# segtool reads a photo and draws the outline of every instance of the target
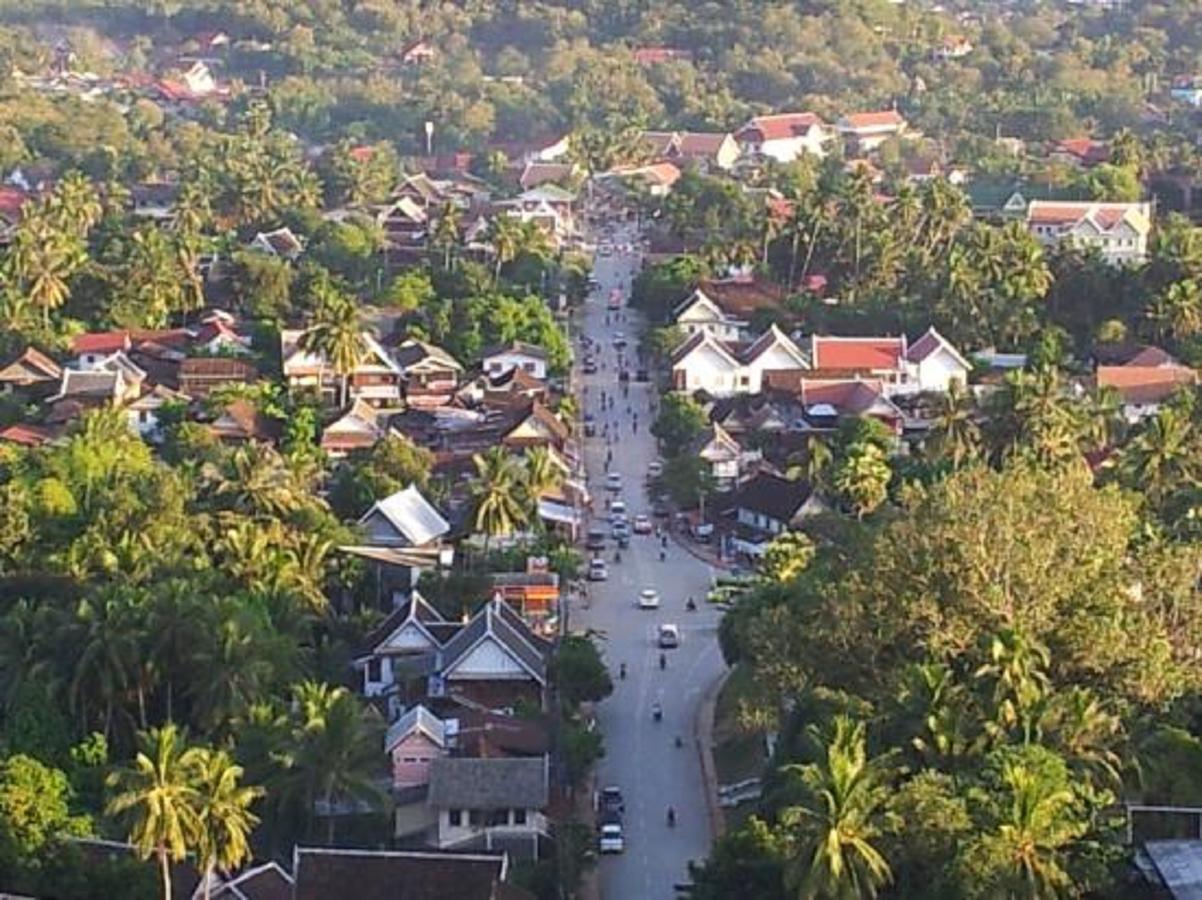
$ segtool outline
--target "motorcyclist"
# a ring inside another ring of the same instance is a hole
[[[674,827],[676,822],[676,816],[674,808],[670,805],[667,810],[667,821],[668,827]]]
[[[661,652],[659,655],[659,666],[661,670],[666,669],[666,658],[665,654]]]
[[[619,668],[619,678],[623,680],[626,678],[627,669],[626,664],[622,661]]]

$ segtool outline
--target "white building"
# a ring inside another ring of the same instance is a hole
[[[541,381],[546,380],[548,360],[546,352],[540,347],[520,341],[514,341],[507,344],[490,346],[482,352],[481,367],[486,374],[494,379],[516,368]]]
[[[839,119],[836,126],[848,147],[863,153],[870,152],[892,137],[899,136],[906,130],[907,124],[904,118],[895,110],[880,111],[848,114]]]
[[[1096,248],[1105,262],[1114,265],[1140,264],[1145,260],[1152,219],[1151,203],[1145,202],[1126,203],[1072,202],[1032,200],[1028,206],[1026,221],[1029,232],[1043,245],[1053,246],[1067,240],[1082,248]]]
[[[832,132],[818,115],[808,113],[787,113],[754,117],[734,135],[745,156],[770,158],[780,162],[790,162],[807,153],[821,158],[826,152],[825,146],[832,136]]]
[[[762,389],[764,372],[771,370],[809,368],[809,361],[795,343],[774,324],[755,341],[745,347],[739,347],[720,340],[705,331],[698,331],[675,351],[672,358],[673,389],[686,392],[703,391],[714,397],[759,393]]]

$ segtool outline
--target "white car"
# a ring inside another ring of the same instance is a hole
[[[662,649],[673,649],[679,647],[680,643],[680,633],[677,625],[669,623],[659,625],[657,640],[657,645]]]
[[[611,472],[606,475],[606,490],[616,492],[622,490],[622,477],[620,473],[615,472]]]
[[[660,604],[660,598],[657,590],[650,588],[645,588],[640,593],[638,599],[638,605],[640,609],[657,609]]]
[[[624,838],[622,824],[617,821],[601,824],[599,840],[599,849],[601,853],[624,853]]]
[[[587,576],[589,581],[604,581],[608,579],[608,572],[606,563],[603,559],[594,557],[590,562]]]
[[[646,535],[652,533],[653,527],[651,520],[646,514],[639,514],[633,519],[632,530],[635,534]]]
[[[663,474],[663,463],[659,460],[653,460],[648,467],[648,475],[653,478],[657,478]]]
[[[627,508],[625,502],[620,499],[615,499],[610,502],[609,514],[611,523],[617,519],[623,519],[627,517]]]

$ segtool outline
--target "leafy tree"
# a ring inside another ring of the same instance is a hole
[[[301,339],[302,348],[327,360],[340,380],[340,405],[346,407],[350,376],[365,352],[362,335],[363,329],[360,312],[354,301],[337,290],[332,284],[326,283],[316,293],[317,303],[313,319]]]
[[[70,836],[85,836],[91,833],[91,823],[87,816],[71,815],[72,792],[67,777],[62,771],[47,766],[28,756],[16,755],[6,758],[0,765],[0,857],[7,870],[38,868],[63,838]]]
[[[652,434],[660,440],[667,455],[676,456],[682,452],[703,433],[708,420],[704,410],[697,402],[686,396],[678,394],[669,394],[663,398],[657,418],[651,427]]]
[[[833,485],[847,506],[861,519],[881,505],[887,498],[888,486],[892,473],[884,453],[877,444],[869,442],[856,442],[849,447],[834,476]]]
[[[776,536],[766,547],[760,563],[760,571],[766,578],[778,583],[787,584],[800,576],[812,561],[815,551],[813,541],[802,532],[786,531]]]
[[[602,660],[591,635],[570,635],[561,641],[552,661],[552,674],[558,691],[565,702],[574,708],[583,702],[598,702],[612,693],[613,686],[609,673]]]

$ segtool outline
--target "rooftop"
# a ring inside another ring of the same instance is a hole
[[[549,772],[546,756],[505,758],[439,758],[431,761],[429,803],[440,808],[495,809],[514,808],[541,809],[547,805],[549,796]]]

